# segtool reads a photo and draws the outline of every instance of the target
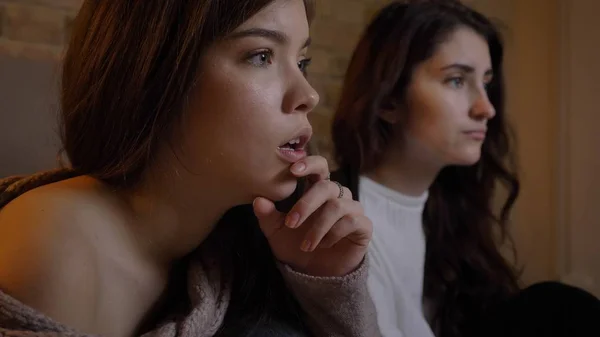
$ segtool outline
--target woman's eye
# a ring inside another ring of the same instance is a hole
[[[272,63],[272,56],[273,58],[272,52],[268,51],[262,51],[252,55],[248,58],[248,62],[255,66],[262,67],[266,67],[267,65]]]
[[[488,92],[492,84],[493,83],[489,82],[484,84],[484,89],[485,87],[486,92]]]
[[[312,59],[310,58],[306,58],[308,59],[304,59],[298,62],[298,66],[302,73],[305,75],[307,74],[307,69],[311,63]]]
[[[448,80],[447,83],[449,83],[452,87],[457,88],[461,88],[464,84],[464,79],[461,77],[456,77]]]

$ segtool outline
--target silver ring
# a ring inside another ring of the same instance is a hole
[[[342,198],[344,195],[344,190],[342,184],[337,181],[332,181],[338,186],[339,189],[339,193],[338,198]]]
[[[328,173],[327,178],[326,176],[325,180],[330,180],[331,176],[330,178],[331,174],[332,173]]]

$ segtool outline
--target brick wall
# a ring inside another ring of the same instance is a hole
[[[309,78],[321,96],[321,104],[312,114],[311,119],[315,128],[315,143],[321,154],[330,158],[329,128],[332,112],[338,97],[344,73],[352,51],[363,28],[373,14],[386,0],[318,0],[317,16],[312,27],[313,43],[310,53],[313,63],[309,71]],[[69,24],[83,0],[0,0],[0,53],[22,58],[59,60],[68,34]]]
[[[69,23],[74,16],[82,0],[0,0],[0,53],[18,57],[47,60],[48,59],[59,60],[67,37]]]
[[[313,43],[309,53],[313,60],[312,64],[309,70],[309,79],[320,95],[321,103],[311,116],[311,120],[315,130],[314,144],[322,155],[331,160],[329,165],[334,166],[331,155],[330,127],[332,115],[336,106],[346,68],[354,48],[362,31],[375,12],[390,0],[317,0],[317,16],[311,28]]]

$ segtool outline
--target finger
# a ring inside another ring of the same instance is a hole
[[[275,232],[280,229],[281,225],[284,215],[277,210],[274,203],[266,198],[259,197],[254,200],[253,204],[253,210],[255,215],[258,219],[259,225],[264,234],[268,238]]]
[[[294,205],[288,213],[285,220],[285,226],[292,228],[296,228],[300,225],[329,199],[334,199],[338,197],[340,189],[335,183],[327,180],[321,180],[314,184]]]
[[[350,189],[344,186],[338,185],[338,198],[348,199],[352,200],[353,195]],[[341,186],[342,191],[339,191],[340,187]],[[337,186],[337,184],[335,181],[334,184],[335,182]]]
[[[331,199],[312,216],[306,221],[311,223],[312,225],[304,237],[305,241],[310,243],[310,250],[314,249],[333,227],[338,221],[346,216],[359,215],[363,215],[363,210],[361,204],[352,200],[344,199]]]
[[[298,177],[308,177],[308,180],[312,183],[320,180],[324,180],[328,178],[330,173],[328,163],[324,157],[320,156],[309,156],[293,164],[290,168],[291,173]]]
[[[336,181],[331,181],[337,186],[338,190],[338,193],[337,198],[353,199],[352,198],[353,196],[351,190],[348,188],[344,186],[340,183]]]
[[[325,236],[315,247],[320,249],[324,249],[333,247],[343,239],[346,239],[358,246],[366,246],[369,244],[372,234],[372,224],[369,218],[368,218],[363,215],[346,215],[337,222]]]

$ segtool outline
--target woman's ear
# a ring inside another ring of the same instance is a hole
[[[394,100],[390,100],[384,104],[382,104],[381,108],[378,113],[379,118],[391,125],[398,124],[396,123],[402,122],[403,117],[403,113],[405,110],[404,104],[398,102]]]
[[[380,110],[378,114],[381,119],[390,124],[393,125],[399,122],[400,120],[400,112],[398,108],[388,108]]]
[[[379,109],[379,118],[391,125],[397,124],[403,121],[404,116],[404,112],[406,111],[404,104],[396,101],[390,101],[385,104],[382,104],[381,109]]]

